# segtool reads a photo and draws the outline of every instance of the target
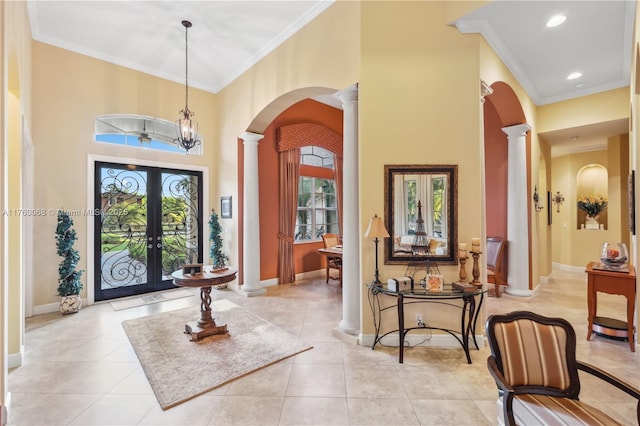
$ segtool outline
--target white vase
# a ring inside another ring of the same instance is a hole
[[[598,215],[594,216],[587,215],[586,217],[585,224],[585,228],[588,229],[600,229],[599,223],[598,220]]]
[[[62,296],[60,303],[60,313],[65,314],[75,313],[79,311],[82,305],[82,299],[80,295],[71,295],[69,296]]]

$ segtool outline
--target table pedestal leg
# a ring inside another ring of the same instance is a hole
[[[211,287],[201,287],[201,316],[200,320],[190,322],[185,325],[185,334],[191,334],[191,341],[197,341],[208,336],[220,334],[225,334],[228,332],[227,325],[218,326],[212,317],[210,303],[211,305],[211,299],[210,295],[211,291]]]

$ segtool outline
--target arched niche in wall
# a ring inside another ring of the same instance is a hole
[[[600,164],[590,164],[581,168],[577,174],[577,183],[576,187],[577,199],[577,229],[607,229],[608,225],[607,208],[602,209],[603,202],[608,208],[608,173],[606,168]],[[594,214],[597,223],[588,218],[588,211]]]

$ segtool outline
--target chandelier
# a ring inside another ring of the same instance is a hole
[[[185,108],[179,112],[180,118],[176,123],[178,138],[173,141],[185,150],[188,155],[190,149],[202,142],[197,139],[198,125],[196,121],[192,120],[193,112],[189,110],[188,105],[188,30],[192,25],[191,21],[183,20],[182,24],[185,28]]]

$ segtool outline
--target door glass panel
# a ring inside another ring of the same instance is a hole
[[[171,279],[171,273],[180,268],[185,264],[198,263],[199,251],[200,205],[198,176],[185,174],[169,173],[162,173],[162,234],[161,241],[162,253],[162,280]]]
[[[100,167],[100,199],[101,207],[100,242],[100,289],[105,290],[121,287],[145,284],[147,280],[147,190],[148,173],[143,170],[132,170],[109,167]]]
[[[96,194],[95,207],[101,209],[103,215],[96,217],[95,278],[95,300],[103,300],[145,293],[174,287],[171,274],[186,264],[202,263],[202,200],[201,189],[202,173],[198,172],[143,166],[115,164],[96,162]]]

